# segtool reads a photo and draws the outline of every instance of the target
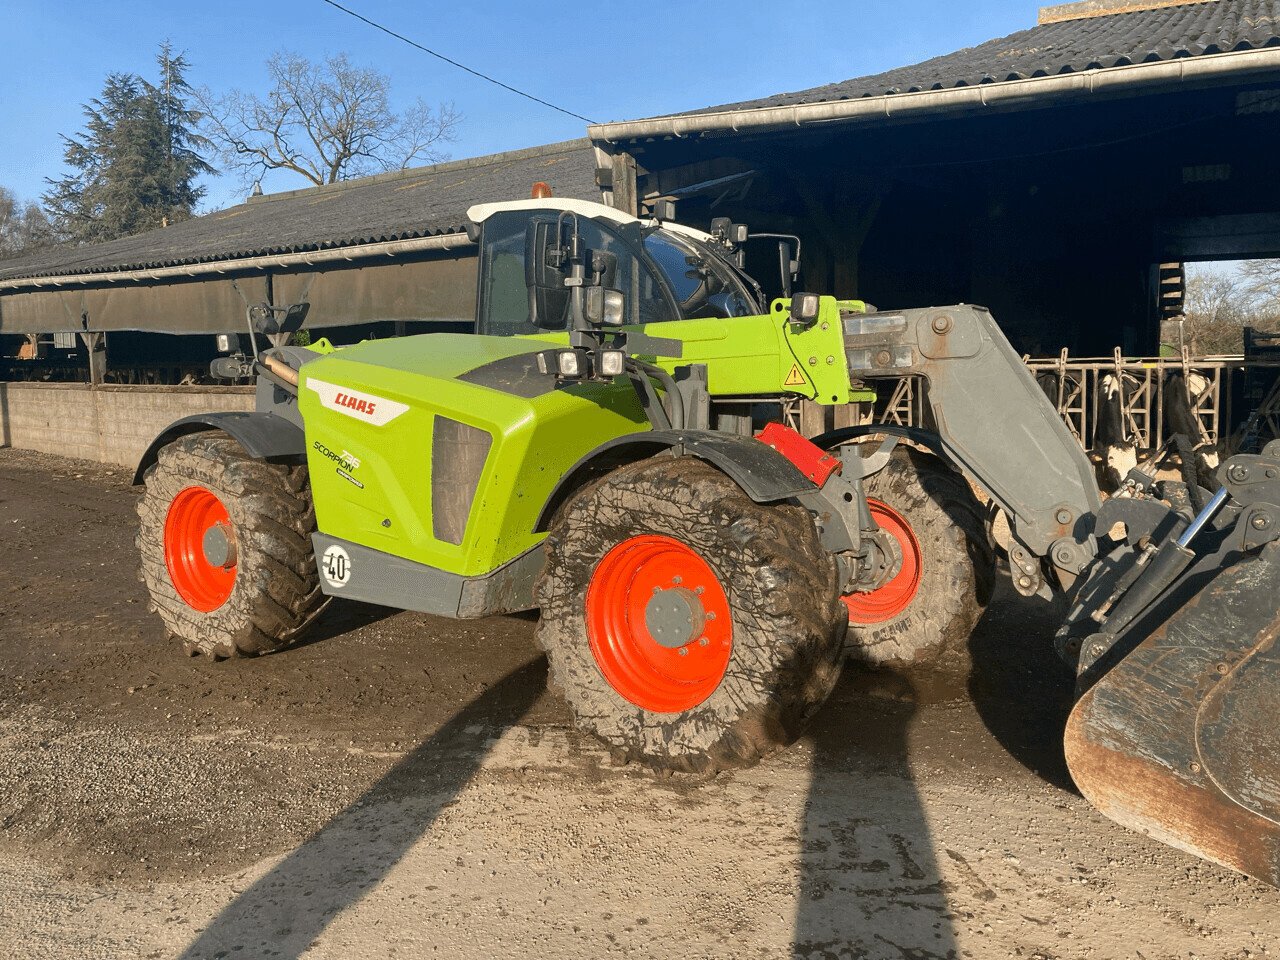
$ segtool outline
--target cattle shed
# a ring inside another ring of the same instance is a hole
[[[1020,350],[1036,354],[1154,354],[1161,318],[1179,312],[1181,262],[1278,256],[1280,246],[1280,0],[1205,0],[1188,3],[1088,0],[1040,10],[1039,24],[1008,36],[903,68],[815,88],[675,115],[596,125],[589,129],[615,206],[643,211],[662,198],[675,199],[680,220],[702,226],[723,215],[757,229],[797,234],[802,240],[802,284],[806,289],[864,298],[883,308],[964,301],[987,304]]]
[[[585,139],[378,175],[341,183],[249,198],[242,204],[147,233],[95,245],[50,250],[0,264],[0,356],[10,357],[0,379],[86,380],[113,382],[172,383],[204,373],[215,349],[215,334],[245,332],[248,305],[309,302],[308,331],[340,342],[471,324],[476,296],[474,246],[465,234],[466,210],[475,203],[528,197],[532,182],[547,182],[557,196],[599,200],[593,152]]]

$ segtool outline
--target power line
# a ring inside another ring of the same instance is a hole
[[[322,0],[327,4],[374,28],[406,43],[415,48],[477,77],[525,98],[589,124],[595,123],[590,119],[530,94],[489,76],[422,45],[332,0]]]

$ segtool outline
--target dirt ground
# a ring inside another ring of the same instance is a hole
[[[135,494],[124,471],[0,449],[0,958],[582,957],[1025,958],[1241,958],[1280,955],[1280,892],[1129,833],[1094,812],[1069,785],[1057,736],[1070,699],[1070,679],[1047,652],[1055,611],[1001,592],[972,642],[977,678],[966,685],[849,671],[808,738],[760,767],[711,780],[657,779],[638,768],[609,766],[607,754],[572,729],[564,703],[545,691],[545,670],[528,616],[462,622],[336,603],[307,643],[274,657],[218,664],[185,658],[147,611],[133,544]]]

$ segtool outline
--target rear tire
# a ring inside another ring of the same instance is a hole
[[[305,467],[268,463],[251,458],[236,441],[219,432],[187,434],[162,448],[156,463],[145,475],[146,491],[138,507],[140,526],[137,540],[142,562],[141,577],[169,633],[182,641],[186,653],[219,659],[262,654],[282,648],[297,638],[324,606],[310,536],[316,525]],[[218,549],[229,542],[228,565],[212,564],[202,545],[212,527],[220,527]]]
[[[904,562],[904,572],[916,580],[909,597],[900,576],[874,593],[851,597],[847,649],[851,659],[878,666],[928,666],[950,672],[968,669],[968,640],[991,596],[995,575],[995,556],[986,532],[983,509],[966,480],[933,456],[902,446],[895,449],[887,466],[864,483],[868,500],[889,508],[888,514],[903,520],[910,533],[903,554],[915,553],[915,571]],[[896,584],[896,602],[876,603],[877,595],[891,594]],[[892,529],[880,516],[881,526]]]
[[[566,698],[580,726],[605,741],[617,758],[640,761],[658,769],[705,773],[748,765],[794,741],[829,695],[839,675],[845,620],[833,558],[820,546],[813,520],[802,507],[756,504],[719,470],[693,458],[659,458],[620,468],[575,495],[558,514],[546,541],[547,564],[535,590],[542,615],[536,637],[550,661],[551,683]],[[652,639],[661,628],[644,605],[650,598],[684,593],[694,610],[689,640],[683,660],[677,648]],[[703,618],[696,610],[712,613],[724,610],[719,619]]]

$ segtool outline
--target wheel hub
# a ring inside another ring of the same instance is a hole
[[[600,673],[618,695],[640,708],[661,713],[679,713],[701,704],[715,691],[727,672],[732,652],[732,619],[727,593],[711,566],[695,550],[670,536],[644,535],[626,539],[607,552],[595,569],[587,591],[585,615],[590,648]]]
[[[922,575],[922,551],[910,523],[901,513],[881,501],[869,498],[867,502],[873,518],[885,536],[880,539],[887,547],[881,579],[875,589],[851,593],[843,597],[849,613],[849,623],[862,626],[878,624],[890,620],[905,611],[914,600],[919,589]]]
[[[658,645],[670,649],[678,649],[699,638],[705,623],[705,611],[697,594],[686,588],[678,586],[668,589],[657,588],[645,607],[645,625],[653,639]]]
[[[202,542],[202,547],[204,558],[209,565],[226,569],[236,566],[236,544],[233,530],[229,524],[223,523],[216,523],[205,531]]]

